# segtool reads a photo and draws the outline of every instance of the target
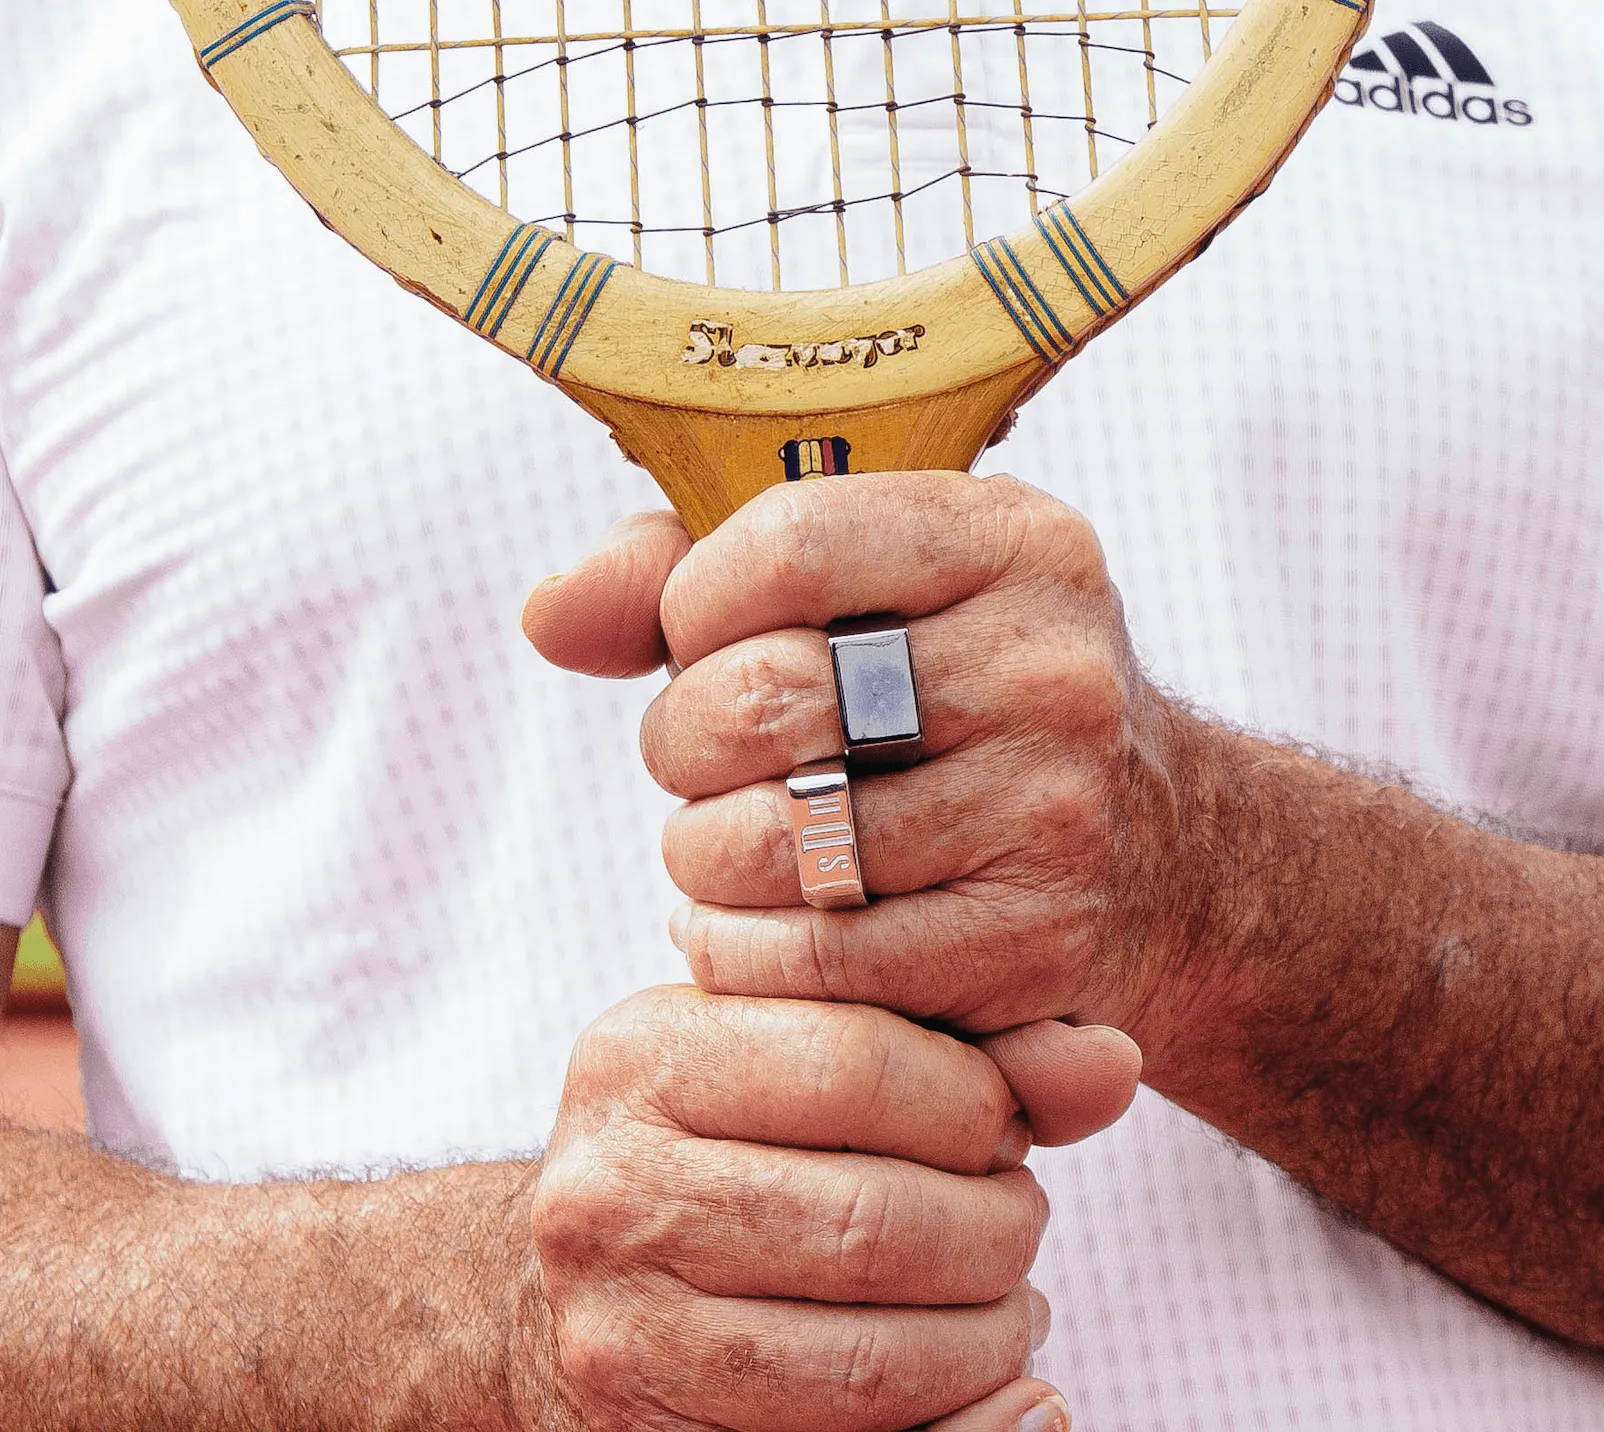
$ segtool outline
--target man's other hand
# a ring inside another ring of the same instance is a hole
[[[1007,1086],[990,1060],[973,1048],[876,1009],[712,996],[688,986],[646,991],[605,1014],[577,1043],[559,1118],[536,1191],[532,1220],[564,1387],[591,1432],[702,1432],[850,1432],[912,1428],[960,1412],[941,1432],[1013,1432],[1052,1389],[1024,1379],[1032,1349],[1045,1337],[1046,1302],[1024,1282],[1048,1216],[1044,1196],[1022,1162],[1030,1137]]]

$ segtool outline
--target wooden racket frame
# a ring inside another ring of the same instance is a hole
[[[649,470],[697,536],[770,483],[820,470],[818,443],[845,439],[854,471],[936,468],[967,470],[1016,409],[1084,343],[1196,255],[1270,180],[1324,103],[1369,17],[1367,0],[1247,0],[1200,76],[1130,155],[1076,196],[1056,227],[1038,225],[974,253],[896,280],[829,291],[758,293],[673,282],[584,254],[560,238],[524,225],[450,175],[381,112],[306,18],[296,15],[212,61],[204,70],[272,161],[326,223],[405,286],[488,337],[487,278],[519,253],[540,255],[491,338],[609,425],[626,453]],[[268,0],[172,0],[199,54],[265,10]]]

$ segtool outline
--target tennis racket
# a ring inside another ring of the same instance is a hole
[[[767,484],[854,471],[970,467],[1016,412],[1079,348],[1196,255],[1266,185],[1321,107],[1368,17],[1368,0],[1243,0],[1235,9],[1144,0],[1124,6],[986,0],[174,0],[204,69],[263,150],[328,224],[399,281],[532,368],[609,426],[626,454],[649,470],[696,536],[704,534]]]

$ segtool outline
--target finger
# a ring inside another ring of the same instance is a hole
[[[667,1345],[658,1396],[675,1412],[739,1432],[897,1432],[971,1406],[1019,1377],[1033,1346],[1031,1290],[1021,1286],[1006,1298],[985,1307],[953,1309],[837,1309],[806,1302],[707,1299],[658,1335]]]
[[[1135,1097],[1142,1070],[1142,1053],[1134,1041],[1118,1030],[1103,1026],[1076,1027],[1057,1021],[1043,1021],[977,1040],[977,1045],[994,1060],[1027,1114],[1036,1145],[1048,1147],[1070,1144],[1108,1127],[1124,1114]]]
[[[649,771],[662,788],[685,799],[717,793],[786,773],[805,762],[841,753],[843,741],[825,633],[811,629],[793,629],[742,642],[691,665],[652,702],[641,723],[641,749]]]
[[[859,859],[868,893],[881,896],[907,893],[975,878],[1004,861],[1016,872],[1042,871],[1042,884],[1059,884],[1061,873],[1043,871],[1043,851],[1055,851],[1060,868],[1071,868],[1081,848],[1093,849],[1103,836],[1104,813],[1084,772],[1072,767],[1037,768],[1013,781],[1025,762],[1000,743],[963,749],[902,771],[852,778],[851,793]],[[795,906],[801,903],[790,803],[782,784],[768,783],[682,805],[666,821],[662,852],[671,878],[691,899],[744,909]]]
[[[1048,1205],[1033,1176],[1025,1168],[987,1177],[958,1176],[899,1160],[685,1140],[669,1151],[653,1176],[652,1195],[698,1211],[694,1218],[677,1219],[661,1236],[644,1229],[621,1234],[638,1258],[643,1239],[663,1239],[647,1255],[702,1292],[732,1297],[809,1299],[819,1302],[939,1307],[986,1304],[1003,1297],[1027,1276],[1046,1225]]]
[[[666,580],[692,544],[678,516],[670,512],[645,512],[626,519],[613,528],[603,547],[569,572],[544,581],[528,596],[523,615],[523,632],[541,655],[557,666],[590,675],[624,677],[644,674],[663,665],[668,655],[660,623],[659,605]]]
[[[1069,1432],[1071,1421],[1069,1410],[1062,1397],[1051,1385],[1037,1379],[1027,1378],[1015,1382],[970,1407],[928,1425],[924,1432]]]
[[[683,798],[694,799],[781,777],[803,763],[842,753],[844,742],[826,633],[810,628],[794,628],[736,642],[697,661],[653,701],[642,722],[641,747],[649,770],[660,785]],[[972,660],[960,674],[941,658],[944,651],[973,651],[993,644],[974,614],[962,609],[908,625],[919,680],[926,753],[933,756],[997,722],[997,680],[990,680],[991,699],[983,710],[962,708],[981,681],[980,660]]]
[[[838,617],[888,611],[919,617],[966,600],[1001,579],[1030,547],[1064,584],[1107,583],[1101,551],[1087,524],[1063,505],[1014,479],[1001,477],[982,482],[966,474],[922,472],[853,477],[852,481],[778,485],[758,495],[694,548],[666,585],[661,615],[673,648],[686,665],[742,638],[793,627],[822,627]]]
[[[1038,733],[1050,733],[1058,746],[1077,741],[1094,746],[1108,739],[1110,724],[1123,713],[1119,659],[1100,637],[1089,637],[1074,611],[1065,610],[1057,628],[1052,613],[1034,611],[1028,641],[1019,636],[1017,603],[995,591],[951,609],[906,622],[918,682],[926,761],[1000,733],[1022,748]],[[641,745],[648,767],[660,786],[692,800],[784,776],[800,764],[841,753],[843,741],[827,638],[813,628],[792,628],[738,641],[695,662],[654,700],[643,720]]]
[[[658,991],[656,1000],[635,1000],[583,1037],[584,1063],[629,1069],[639,1063],[641,1049],[651,1049],[655,1077],[635,1080],[626,1096],[674,1127],[706,1138],[825,1150],[846,1150],[904,1159],[962,1175],[1019,1166],[1028,1150],[1028,1137],[1009,1089],[993,1062],[971,1046],[878,1009],[794,1002],[712,998],[686,986]]]
[[[800,907],[748,911],[687,901],[670,921],[670,936],[686,957],[698,986],[717,994],[875,1006],[977,1033],[994,1033],[1043,1019],[1077,1015],[1076,1009],[1054,1008],[1067,965],[1091,959],[1093,954],[1040,939],[1055,897],[1004,885],[970,883],[879,900],[863,910],[829,912]],[[1012,960],[998,960],[998,949],[1012,951]]]

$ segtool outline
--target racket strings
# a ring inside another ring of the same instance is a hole
[[[1236,10],[1207,6],[1068,7],[1033,12],[1020,0],[589,0],[321,0],[325,39],[384,110],[449,171],[518,217],[559,229],[575,242],[667,276],[756,288],[821,288],[897,274],[951,257],[992,234],[1018,228],[1046,204],[1072,195],[1134,147],[1203,66]]]

